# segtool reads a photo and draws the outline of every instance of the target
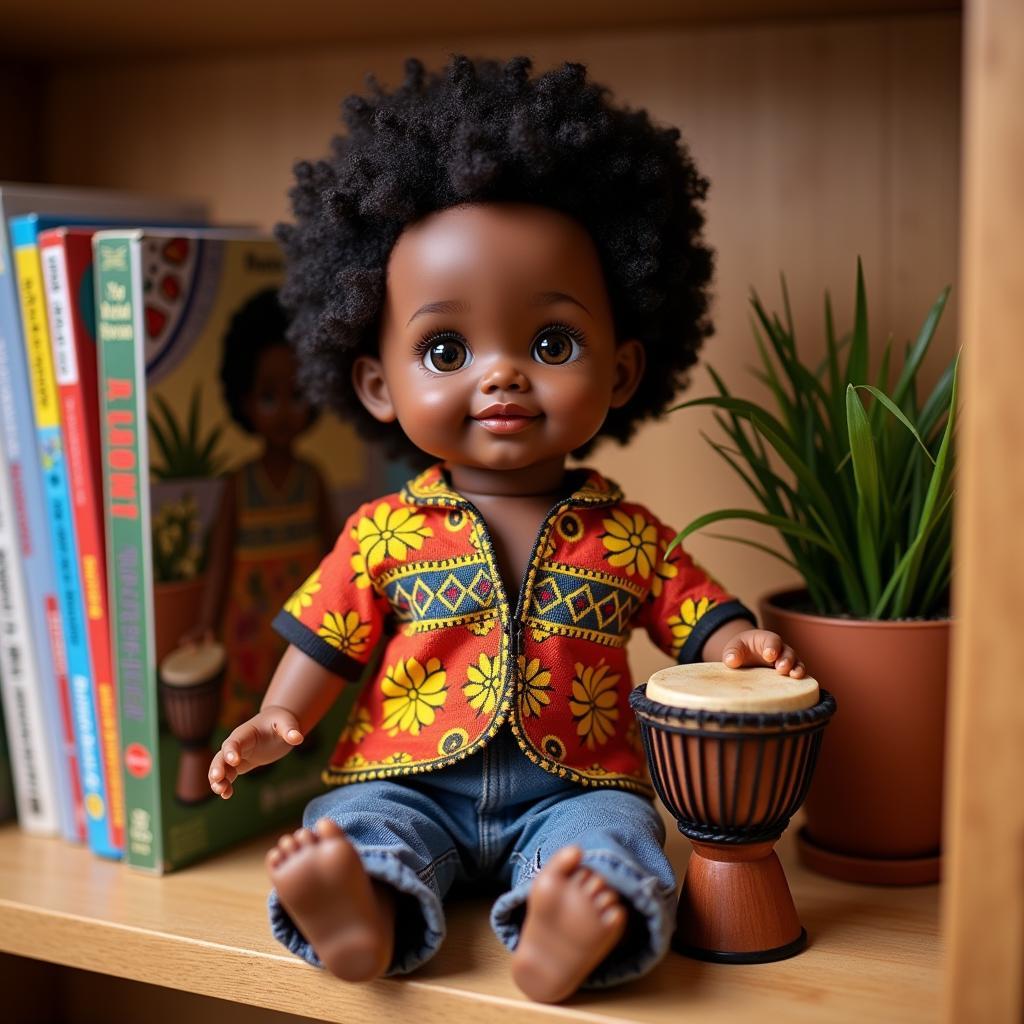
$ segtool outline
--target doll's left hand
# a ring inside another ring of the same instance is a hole
[[[748,629],[731,638],[723,650],[722,661],[727,667],[738,669],[747,666],[761,666],[772,665],[782,675],[788,675],[794,678],[802,678],[806,673],[805,666],[798,658],[793,649],[785,644],[777,633],[760,629]]]

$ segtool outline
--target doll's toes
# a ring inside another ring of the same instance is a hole
[[[319,840],[319,836],[307,828],[301,828],[294,832],[294,838],[300,848],[313,845]]]

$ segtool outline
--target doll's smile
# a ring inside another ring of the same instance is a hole
[[[540,418],[540,414],[516,404],[495,404],[488,407],[471,417],[483,428],[495,434],[503,434],[516,433],[528,427],[536,420]]]

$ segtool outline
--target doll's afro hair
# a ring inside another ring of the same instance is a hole
[[[254,386],[259,358],[263,352],[278,345],[289,345],[286,335],[289,320],[274,289],[265,289],[255,294],[234,313],[224,338],[220,372],[223,398],[234,421],[245,431],[252,433],[254,428],[245,410],[246,400]],[[316,416],[315,409],[311,409],[311,422]]]
[[[355,358],[377,352],[377,333],[384,297],[387,260],[404,227],[435,211],[466,203],[511,201],[545,205],[571,215],[591,233],[603,268],[618,338],[639,338],[646,350],[646,372],[630,403],[610,411],[598,435],[572,454],[583,457],[601,435],[626,442],[641,421],[661,415],[682,386],[711,327],[706,316],[713,255],[701,238],[707,181],[699,175],[677,129],[655,126],[646,112],[612,105],[607,88],[587,80],[585,66],[571,62],[531,79],[531,60],[518,56],[504,64],[454,55],[442,72],[427,74],[420,60],[407,59],[403,84],[388,93],[369,76],[368,95],[351,95],[341,103],[347,134],[333,138],[328,160],[296,163],[291,199],[296,222],[275,228],[287,256],[287,277],[280,299],[293,318],[288,332],[300,358],[300,380],[313,403],[334,408],[368,440],[384,440],[387,452],[422,464],[424,455],[412,446],[397,423],[381,424],[363,407],[350,381]]]

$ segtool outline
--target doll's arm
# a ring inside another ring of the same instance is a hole
[[[290,645],[274,673],[258,714],[232,732],[212,762],[209,774],[211,787],[223,797],[230,797],[235,777],[254,767],[275,761],[304,739],[338,696],[345,681],[359,680],[383,632],[389,606],[368,575],[356,532],[364,516],[365,505],[349,517],[334,546],[304,583],[290,596],[272,624]]]
[[[657,531],[657,555],[653,569],[651,591],[635,616],[632,625],[644,628],[657,646],[680,664],[705,660],[718,660],[713,656],[720,653],[718,641],[722,638],[722,647],[733,636],[754,626],[756,622],[754,614],[719,584],[678,545],[666,557],[665,552],[676,532],[650,516]]]
[[[224,799],[231,797],[236,777],[262,765],[275,762],[304,740],[306,734],[315,727],[337,698],[343,687],[343,679],[290,645],[279,663],[257,714],[234,729],[213,758],[208,775],[211,788]]]
[[[665,552],[676,532],[657,522],[658,556],[654,569],[654,584],[634,623],[644,627],[657,645],[680,663],[720,661],[730,668],[753,666],[775,667],[779,673],[799,678],[805,674],[805,668],[794,651],[774,632],[758,628],[753,613],[727,592],[678,545],[666,557]]]

